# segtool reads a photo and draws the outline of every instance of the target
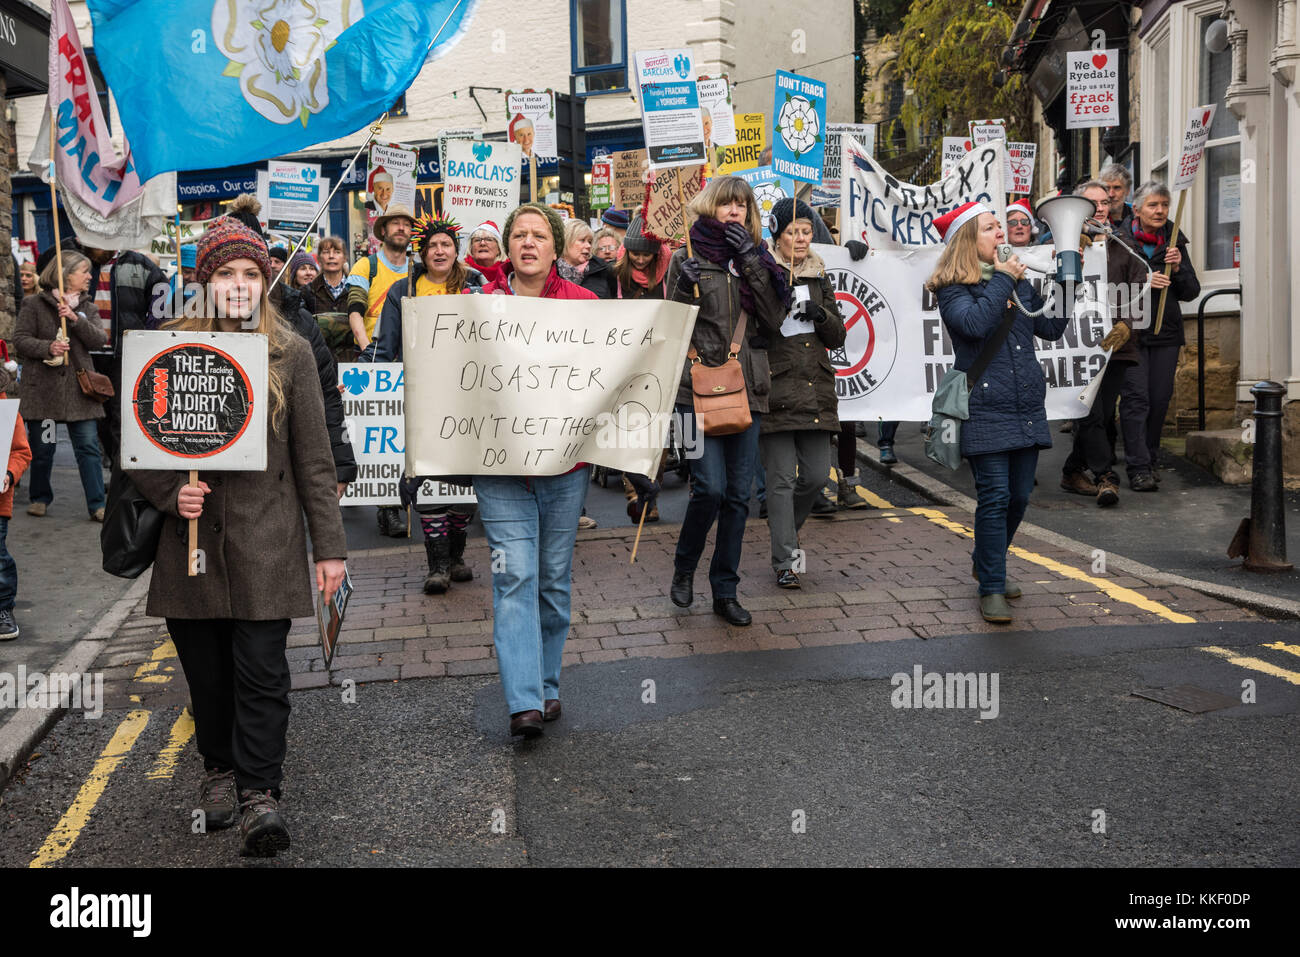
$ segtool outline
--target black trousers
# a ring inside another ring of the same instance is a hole
[[[1140,360],[1127,366],[1121,404],[1121,417],[1124,421],[1131,416],[1136,421],[1145,420],[1145,442],[1143,447],[1130,448],[1126,438],[1126,469],[1130,478],[1139,473],[1152,470],[1157,462],[1163,425],[1173,393],[1176,368],[1181,347],[1177,345],[1148,346],[1140,343],[1138,350]]]
[[[1115,461],[1114,447],[1108,432],[1115,418],[1116,405],[1124,391],[1127,369],[1133,363],[1117,363],[1112,360],[1107,367],[1096,397],[1088,416],[1075,420],[1072,449],[1063,467],[1063,474],[1068,476],[1089,469],[1096,479],[1113,472]],[[1146,420],[1144,416],[1124,415],[1121,422],[1127,458],[1131,464],[1133,457],[1128,453],[1129,447],[1146,450]]]
[[[239,789],[270,790],[279,798],[290,708],[291,677],[285,654],[290,619],[255,621],[231,619],[166,619],[190,690],[197,746],[206,770],[234,770]]]

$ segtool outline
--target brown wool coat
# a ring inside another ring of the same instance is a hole
[[[199,478],[210,486],[199,522],[199,547],[207,555],[204,575],[187,576],[188,523],[179,517],[176,497],[188,478],[188,472],[128,470],[131,478],[146,497],[167,515],[153,568],[146,614],[157,617],[264,620],[313,616],[316,584],[308,565],[303,512],[311,535],[314,561],[346,558],[346,541],[336,494],[335,468],[325,422],[321,388],[310,346],[301,337],[289,334],[282,358],[287,413],[278,432],[268,426],[268,468],[261,472],[200,472]]]
[[[795,270],[794,286],[807,286],[811,301],[817,308],[816,315],[823,318],[814,321],[814,331],[791,336],[777,335],[767,350],[772,380],[768,414],[762,418],[761,431],[763,435],[785,431],[812,430],[839,431],[838,398],[835,386],[835,373],[826,350],[843,347],[846,337],[846,331],[830,279],[826,276],[824,262],[812,251]],[[777,251],[775,258],[782,267],[788,266]]]
[[[20,414],[26,421],[35,423],[46,419],[58,422],[70,422],[104,418],[104,405],[82,394],[75,372],[76,368],[95,371],[87,350],[102,348],[106,342],[94,302],[89,297],[77,305],[75,311],[80,317],[76,322],[68,324],[67,331],[70,343],[69,360],[57,367],[47,366],[43,360],[51,357],[49,349],[59,330],[60,324],[55,296],[48,291],[25,297],[21,306],[14,335],[16,358],[24,364],[19,392]]]

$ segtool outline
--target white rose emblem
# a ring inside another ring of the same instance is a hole
[[[305,128],[310,114],[322,112],[329,103],[325,55],[341,33],[364,16],[362,0],[216,0],[212,15],[212,31],[219,50],[230,59],[222,75],[239,78],[243,98],[262,116],[275,123],[287,124],[298,120]]]
[[[787,100],[781,108],[777,123],[777,128],[786,147],[792,151],[796,159],[821,141],[820,128],[817,112],[813,104],[805,96],[787,96]]]
[[[776,183],[764,183],[753,188],[755,199],[761,213],[761,222],[767,223],[774,206],[779,200],[788,198],[786,192]]]

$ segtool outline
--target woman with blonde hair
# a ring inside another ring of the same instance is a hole
[[[1039,450],[1052,447],[1045,408],[1045,380],[1034,349],[1034,339],[1059,340],[1070,318],[1064,310],[1047,310],[1031,283],[1024,279],[1025,267],[1014,254],[1004,261],[996,253],[1006,236],[992,209],[971,201],[933,221],[946,246],[926,287],[937,296],[940,315],[955,347],[955,368],[968,373],[969,417],[961,427],[960,451],[970,464],[977,491],[972,574],[978,579],[980,611],[987,622],[1006,624],[1012,620],[1006,599],[1020,598],[1021,589],[1006,579],[1006,553],[1026,510],[1033,485]]]
[[[53,257],[39,276],[40,291],[23,299],[13,335],[16,358],[25,360],[19,393],[21,417],[30,425],[30,439],[33,456],[30,475],[28,515],[43,517],[54,498],[51,476],[56,445],[54,423],[64,423],[73,446],[90,520],[103,521],[106,502],[101,451],[97,430],[98,421],[105,417],[104,404],[84,394],[78,383],[77,370],[95,371],[89,352],[105,347],[107,341],[92,294],[92,262],[79,252],[62,250],[62,285],[58,257]]]
[[[184,317],[167,324],[172,330],[260,333],[268,342],[267,465],[263,471],[205,472],[194,486],[183,471],[128,471],[129,478],[166,518],[155,558],[146,614],[165,618],[190,690],[197,746],[206,770],[197,801],[207,830],[230,827],[239,815],[242,856],[271,856],[290,845],[279,802],[290,709],[290,674],[285,652],[290,619],[314,615],[314,595],[328,602],[343,580],[346,541],[336,498],[335,473],[318,375],[310,346],[282,320],[267,298],[272,272],[264,240],[228,216],[209,229],[198,242],[196,280],[206,286],[206,300],[214,315]],[[190,576],[186,524],[197,519],[205,564],[202,574]],[[315,562],[315,586],[308,575],[304,511]]]
[[[617,286],[612,268],[606,260],[593,256],[594,234],[589,225],[581,220],[570,217],[564,224],[565,248],[556,262],[557,271],[561,277],[594,293],[598,298],[605,299],[616,298]]]
[[[701,455],[692,460],[690,496],[675,555],[670,597],[681,608],[693,602],[693,576],[716,518],[718,532],[709,574],[714,611],[732,625],[747,626],[753,619],[737,600],[741,551],[758,448],[761,416],[767,412],[771,380],[766,349],[786,318],[790,293],[786,275],[763,244],[760,212],[750,185],[736,176],[715,177],[687,206],[692,256],[684,246],[671,257],[667,283],[674,301],[700,306],[679,386],[676,409],[683,423],[683,435],[700,435]],[[697,361],[713,368],[728,361],[733,341],[739,346],[735,354],[741,367],[752,421],[748,428],[730,435],[702,435],[696,427],[691,384],[691,366]]]

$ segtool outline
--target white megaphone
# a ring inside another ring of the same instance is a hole
[[[1048,245],[1041,246],[1011,247],[1011,251],[1015,254],[1022,264],[1026,266],[1032,272],[1044,274],[1050,273],[1055,269],[1056,259],[1053,247]]]
[[[1082,257],[1078,249],[1085,221],[1094,215],[1096,207],[1092,201],[1080,196],[1064,195],[1049,198],[1040,202],[1035,209],[1035,216],[1046,223],[1050,231],[1056,252],[1056,281],[1060,283],[1083,283]]]

